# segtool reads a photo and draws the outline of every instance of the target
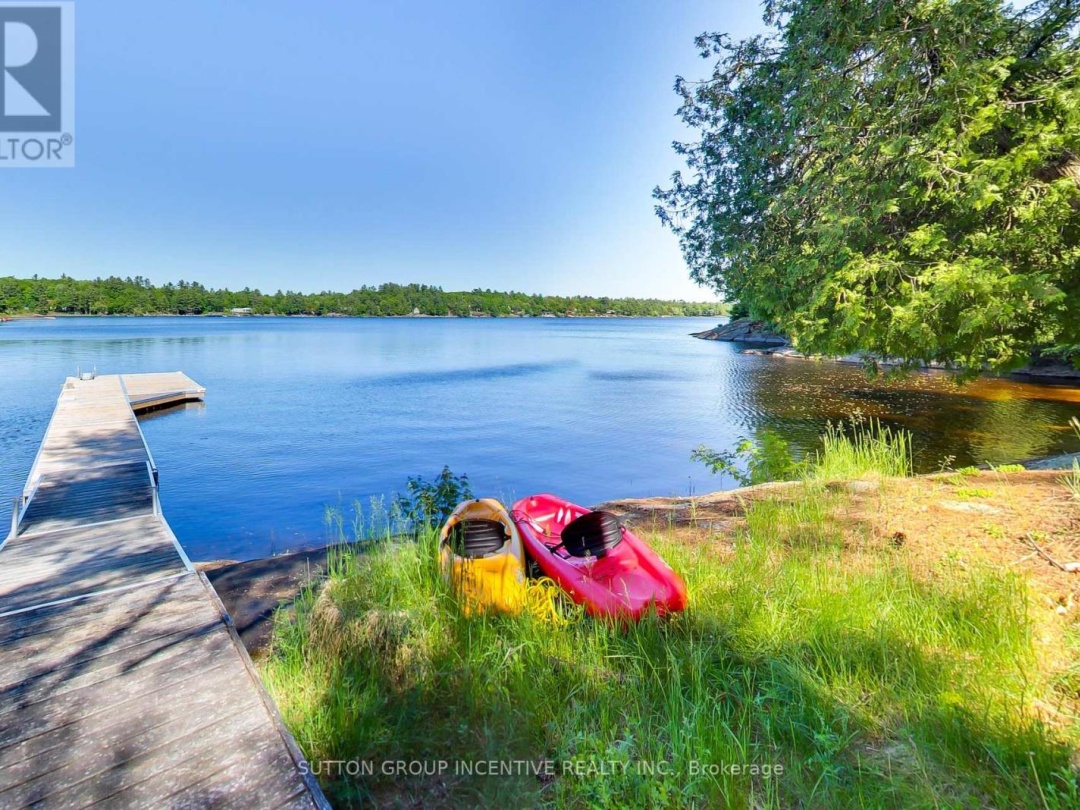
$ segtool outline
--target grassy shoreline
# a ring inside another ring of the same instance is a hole
[[[692,601],[685,615],[624,628],[595,622],[564,604],[557,624],[534,616],[465,618],[441,581],[430,534],[414,542],[376,541],[362,553],[332,553],[326,578],[305,587],[292,608],[279,613],[262,675],[288,724],[311,762],[345,761],[372,773],[323,773],[320,780],[337,806],[519,805],[524,806],[997,806],[1072,807],[1080,803],[1077,779],[1080,626],[1072,612],[1073,581],[995,557],[987,549],[1013,556],[1012,521],[1031,520],[1056,532],[1039,538],[1060,554],[1080,514],[1055,474],[975,472],[931,479],[886,478],[865,467],[897,462],[837,449],[799,483],[769,488],[727,506],[705,503],[684,515],[637,512],[633,525],[686,578]],[[458,772],[463,763],[509,760],[534,764],[522,772],[495,777]],[[447,772],[413,774],[384,771],[386,763],[449,763]],[[946,540],[930,543],[936,524],[950,520]],[[1068,592],[1049,610],[1044,602],[1055,588]]]

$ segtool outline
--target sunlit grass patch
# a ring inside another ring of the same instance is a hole
[[[822,438],[823,448],[815,457],[811,466],[810,475],[820,479],[853,479],[868,475],[889,476],[905,476],[911,474],[913,467],[910,433],[902,430],[894,430],[874,419],[865,420],[857,417],[845,423],[830,424]]]
[[[852,494],[835,480],[909,469],[906,439],[835,435],[803,482],[751,503],[722,556],[713,545],[676,543],[662,525],[644,536],[685,579],[691,598],[685,614],[623,627],[593,620],[564,602],[558,624],[533,616],[463,615],[439,573],[433,532],[405,542],[386,536],[359,553],[347,548],[333,555],[327,581],[306,591],[290,614],[281,614],[264,677],[290,728],[312,763],[334,760],[372,763],[373,774],[323,778],[332,799],[341,806],[375,803],[597,807],[988,806],[1072,807],[1080,800],[1068,760],[1075,740],[1042,719],[1035,705],[1073,687],[1069,673],[1054,678],[1040,669],[1026,584],[1014,571],[970,562],[930,576],[911,569],[902,551],[889,544],[862,543],[851,517]],[[469,763],[510,760],[551,765],[554,774],[518,773],[493,778],[451,772],[435,777],[381,773],[382,762]],[[864,499],[887,498],[885,487],[859,488]]]
[[[694,550],[650,538],[687,580],[692,602],[687,615],[621,628],[593,621],[570,608],[561,627],[526,616],[464,618],[431,567],[428,543],[382,544],[364,555],[340,555],[326,587],[306,593],[291,622],[280,623],[265,678],[296,738],[311,760],[554,760],[556,764],[626,762],[626,770],[593,777],[561,773],[552,783],[528,777],[452,779],[451,795],[523,803],[642,805],[712,804],[786,806],[802,801],[915,802],[989,796],[1011,803],[1030,795],[1035,779],[1051,784],[1068,759],[1058,740],[1031,715],[1024,697],[1036,681],[1023,584],[1012,576],[979,569],[934,585],[915,580],[901,562],[884,556],[869,570],[850,572],[833,556],[835,536],[790,523],[794,532],[780,538],[768,528],[771,508],[750,524],[729,564],[718,567],[706,548]],[[423,780],[379,777],[332,780],[327,787],[341,803],[401,790],[421,801],[435,788]],[[724,763],[782,766],[782,777],[726,776]]]
[[[1000,465],[990,465],[990,469],[995,473],[1006,474],[1022,473],[1026,469],[1023,464],[1004,464]]]
[[[993,497],[993,493],[990,489],[975,487],[958,487],[954,492],[955,497],[961,500],[978,499],[985,499]]]

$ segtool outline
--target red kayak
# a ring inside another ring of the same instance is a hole
[[[582,604],[591,615],[639,618],[653,608],[661,615],[683,610],[687,603],[686,587],[682,580],[651,548],[618,522],[612,513],[590,510],[549,494],[539,494],[519,500],[512,508],[511,516],[518,528],[526,554],[577,603]]]

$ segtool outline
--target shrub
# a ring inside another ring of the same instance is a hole
[[[756,440],[741,438],[734,451],[714,451],[703,445],[692,451],[691,459],[705,464],[712,474],[730,475],[740,486],[748,486],[776,480],[791,480],[799,477],[804,470],[804,465],[796,460],[787,441],[774,432],[766,429],[759,432]]]
[[[408,477],[405,494],[398,493],[394,499],[394,504],[413,530],[418,531],[440,525],[447,519],[458,504],[474,497],[466,474],[456,475],[445,465],[438,477],[432,482],[425,481],[422,476]]]

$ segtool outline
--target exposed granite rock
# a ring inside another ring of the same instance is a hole
[[[807,355],[792,348],[788,339],[783,335],[769,331],[764,323],[747,318],[742,318],[700,333],[692,333],[693,337],[708,340],[765,344],[768,348],[748,348],[741,350],[741,354],[773,357],[784,359],[824,360],[852,365],[865,365],[871,362],[880,367],[887,368],[901,365],[902,361],[889,358],[879,358],[867,353],[856,353],[840,356]],[[1007,375],[1011,377],[1068,380],[1080,380],[1080,370],[1067,363],[1035,359],[1031,364]],[[918,364],[922,369],[948,369],[947,365],[937,362]]]
[[[1080,370],[1068,363],[1045,363],[1039,362],[1022,368],[1014,372],[1012,376],[1046,378],[1054,378],[1066,380],[1080,379]]]
[[[866,366],[869,362],[881,368],[889,368],[902,365],[902,361],[889,358],[882,358],[862,353],[831,357],[820,355],[806,355],[788,346],[780,346],[773,348],[744,350],[739,353],[774,357],[784,359],[823,360],[844,364]],[[1015,378],[1038,380],[1059,380],[1064,381],[1080,379],[1080,370],[1064,364],[1026,366],[1004,376]],[[948,366],[942,363],[933,362],[916,364],[919,369],[948,370]]]
[[[948,500],[942,500],[937,504],[940,508],[955,512],[990,515],[993,514],[1001,514],[1003,510],[985,503]]]
[[[1080,453],[1073,453],[1052,457],[1026,461],[1024,463],[1025,468],[1033,470],[1071,470],[1075,462],[1080,462]]]
[[[770,331],[764,323],[748,318],[740,318],[726,324],[722,324],[712,329],[697,333],[692,333],[693,337],[706,340],[731,341],[763,343],[778,345],[787,345],[790,341],[784,336]]]

